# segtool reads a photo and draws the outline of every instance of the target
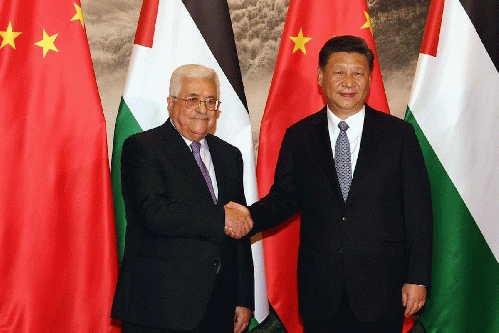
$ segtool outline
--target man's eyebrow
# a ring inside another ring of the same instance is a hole
[[[196,97],[200,98],[200,95],[196,93],[191,93],[186,96],[187,97]],[[206,97],[207,99],[212,98],[217,99],[219,98],[215,95],[210,95]]]

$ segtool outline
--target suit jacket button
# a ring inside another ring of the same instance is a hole
[[[220,272],[221,268],[220,262],[218,260],[214,260],[213,263],[214,266],[218,268],[217,269],[216,273],[218,274]]]
[[[349,220],[346,216],[342,218],[343,222],[347,222]]]

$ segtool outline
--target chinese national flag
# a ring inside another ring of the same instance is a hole
[[[273,183],[273,177],[280,147],[286,129],[298,121],[320,110],[326,103],[317,81],[318,55],[324,43],[332,37],[342,35],[355,35],[365,39],[375,54],[374,68],[370,93],[367,102],[370,106],[380,111],[389,112],[374,42],[371,23],[366,0],[331,0],[325,1],[291,0],[288,11],[270,91],[261,125],[257,169],[259,197],[265,196]],[[263,238],[268,294],[269,300],[289,333],[303,332],[298,310],[297,287],[297,259],[299,239],[299,215],[286,223],[263,233]]]
[[[118,270],[106,135],[106,128],[87,42],[80,2],[64,0],[0,0],[0,246],[0,331],[20,333],[37,332],[108,332],[116,330],[111,326],[110,311]]]

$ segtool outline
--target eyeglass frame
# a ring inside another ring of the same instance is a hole
[[[219,109],[221,102],[220,100],[216,99],[216,105],[215,109],[209,109],[206,103],[207,100],[202,100],[198,97],[192,97],[188,96],[188,98],[182,98],[175,96],[170,96],[176,99],[183,100],[186,108],[191,110],[192,109],[193,110],[201,106],[201,103],[204,102],[206,110],[211,111],[219,111]],[[199,104],[194,107],[189,108],[187,105],[187,104],[190,98],[192,101],[192,98],[199,98]]]

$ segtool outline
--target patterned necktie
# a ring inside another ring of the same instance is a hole
[[[346,202],[352,179],[351,163],[350,144],[347,136],[346,131],[349,127],[345,121],[340,121],[338,125],[340,132],[335,145],[335,166],[343,197],[345,202]]]
[[[217,202],[217,198],[216,198],[212,182],[207,168],[201,158],[200,153],[201,144],[199,142],[193,141],[191,145],[192,151],[195,159],[202,173],[207,184],[212,197],[214,203],[216,204]]]

